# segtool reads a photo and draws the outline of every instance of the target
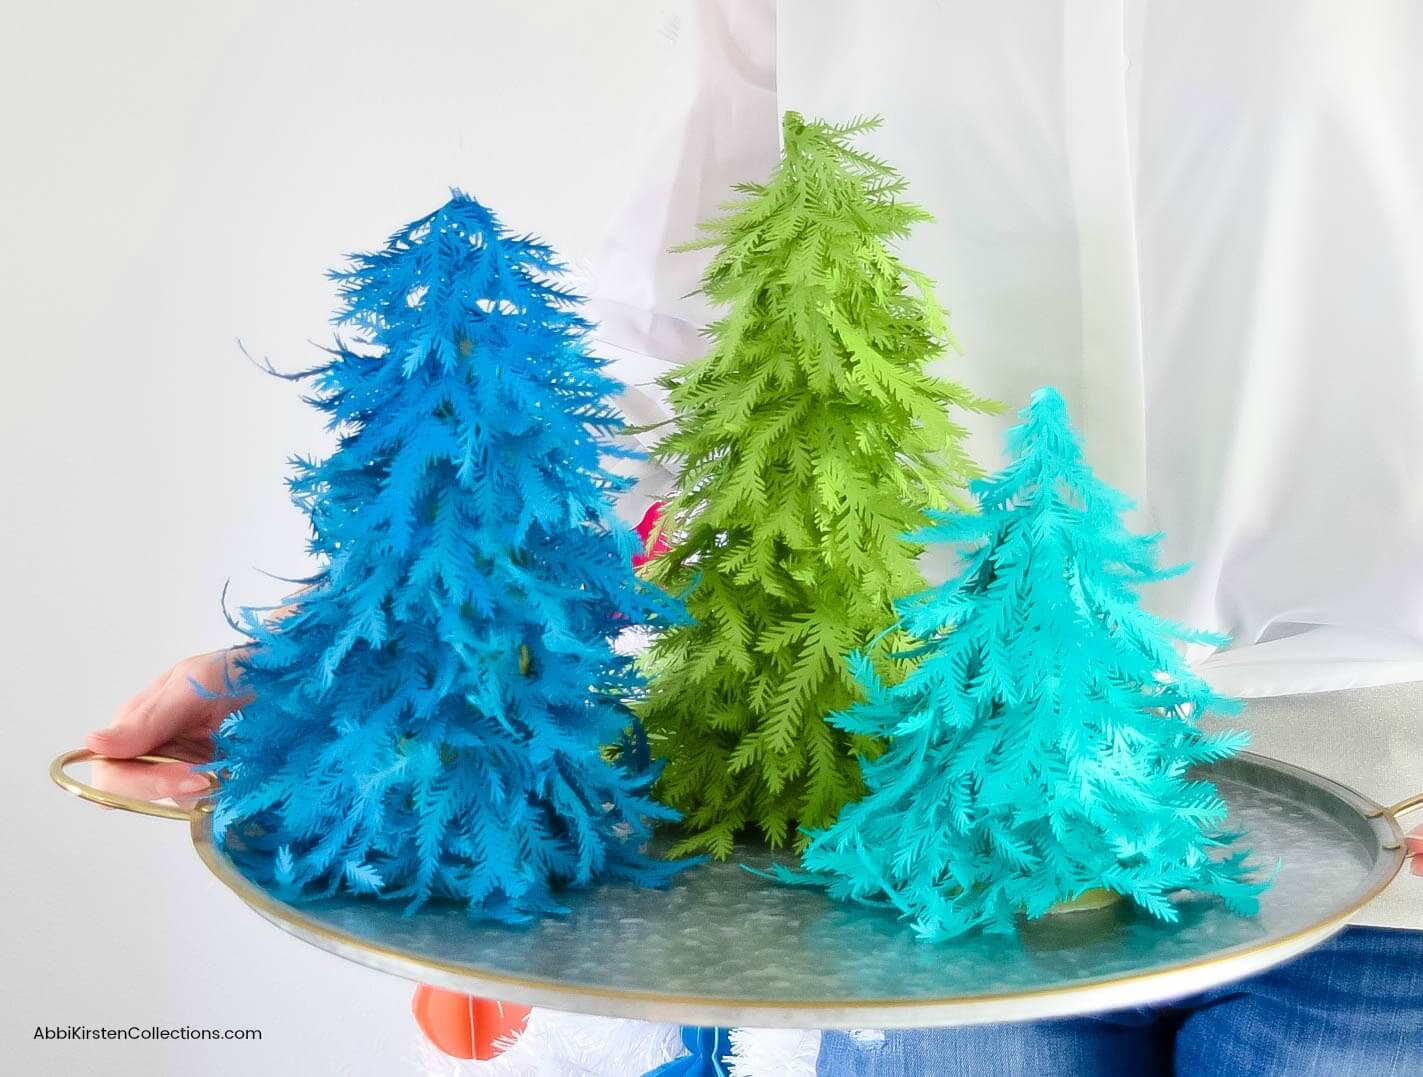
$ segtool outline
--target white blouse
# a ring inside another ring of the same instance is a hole
[[[648,131],[646,168],[594,267],[591,285],[602,341],[631,390],[624,404],[636,422],[666,417],[652,378],[701,352],[710,310],[695,292],[706,255],[669,253],[727,198],[732,183],[766,176],[777,157],[781,111],[839,120],[874,112],[886,121],[864,144],[904,172],[912,197],[936,216],[904,245],[905,261],[934,278],[964,353],[944,360],[944,373],[1018,410],[1038,385],[1053,384],[1066,396],[1096,471],[1139,501],[1138,526],[1164,530],[1163,555],[1195,567],[1144,597],[1156,612],[1234,637],[1229,649],[1192,656],[1221,691],[1259,697],[1423,680],[1423,66],[1423,7],[1400,0],[1198,0],[1192,4],[1114,0],[693,0],[677,24],[678,43],[666,84],[653,87],[665,121]],[[1332,721],[1330,707],[1260,708],[1270,719],[1252,728],[1257,748],[1344,780],[1386,803],[1423,788],[1423,714],[1395,705],[1366,720]],[[1404,880],[1360,921],[1423,928],[1423,882]],[[974,451],[987,468],[997,466],[1009,417],[973,420]]]

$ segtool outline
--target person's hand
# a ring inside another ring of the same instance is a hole
[[[174,665],[118,709],[109,727],[88,734],[85,747],[104,758],[93,763],[92,783],[100,789],[140,799],[191,799],[210,790],[211,780],[182,763],[152,764],[122,761],[146,754],[166,755],[193,763],[205,762],[212,757],[211,735],[226,716],[252,699],[232,689],[238,675],[230,649],[187,658]]]
[[[1413,855],[1411,859],[1411,869],[1413,874],[1423,877],[1423,824],[1419,824],[1407,835],[1405,843]]]

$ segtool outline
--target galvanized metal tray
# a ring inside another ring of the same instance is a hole
[[[663,892],[612,884],[566,895],[571,915],[517,928],[470,922],[459,907],[434,905],[403,919],[398,904],[343,898],[292,906],[249,879],[213,841],[206,811],[136,803],[80,784],[64,768],[89,754],[77,751],[57,758],[50,772],[65,789],[101,803],[189,821],[193,845],[206,866],[256,913],[310,945],[381,971],[463,992],[569,1011],[700,1025],[828,1028],[945,1026],[1084,1013],[1180,997],[1263,970],[1326,940],[1396,876],[1406,857],[1399,817],[1423,805],[1423,795],[1387,808],[1348,788],[1296,767],[1247,753],[1209,770],[1230,809],[1231,828],[1243,830],[1261,862],[1283,864],[1256,917],[1237,918],[1211,899],[1184,900],[1180,923],[1165,925],[1121,902],[1104,910],[1053,915],[1025,926],[1017,938],[975,936],[943,944],[924,944],[889,913],[832,902],[816,891],[778,886],[741,868],[771,864],[773,855],[755,851],[690,870]]]

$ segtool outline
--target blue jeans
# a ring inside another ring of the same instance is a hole
[[[1077,1018],[961,1028],[885,1032],[882,1038],[828,1031],[823,1037],[816,1073],[836,1077],[1146,1077],[1175,1074],[1179,1077],[1399,1077],[1423,1074],[1423,931],[1349,928],[1329,942],[1271,971],[1173,1003]]]

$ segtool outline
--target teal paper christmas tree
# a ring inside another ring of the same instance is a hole
[[[1244,733],[1204,734],[1196,723],[1205,712],[1234,713],[1239,703],[1220,698],[1184,664],[1173,642],[1225,640],[1161,620],[1139,607],[1137,587],[1181,571],[1156,567],[1158,535],[1135,536],[1121,522],[1131,502],[1095,478],[1085,462],[1058,393],[1040,390],[1008,439],[1013,463],[991,480],[973,483],[981,514],[932,513],[935,523],[917,536],[928,542],[973,543],[956,578],[899,602],[900,627],[914,642],[912,672],[897,685],[885,685],[863,655],[853,662],[868,698],[834,720],[851,737],[891,739],[889,751],[864,767],[869,795],[846,808],[833,826],[813,834],[803,858],[805,875],[780,871],[782,879],[825,886],[833,897],[896,908],[925,940],[944,940],[975,928],[1010,932],[1020,911],[1033,918],[1096,887],[1114,891],[1167,922],[1178,917],[1170,896],[1183,888],[1218,895],[1236,912],[1252,913],[1263,884],[1251,881],[1245,853],[1227,851],[1235,836],[1219,832],[1227,811],[1215,788],[1188,768],[1231,756],[1247,743]]]
[[[835,126],[786,114],[783,159],[766,184],[745,184],[726,215],[703,226],[717,252],[705,274],[703,292],[727,313],[708,330],[711,352],[663,379],[676,418],[657,455],[681,472],[663,522],[670,549],[650,564],[652,577],[685,599],[695,623],[663,632],[650,650],[651,692],[641,711],[656,755],[668,761],[656,793],[683,814],[687,835],[676,851],[704,850],[725,857],[742,828],[755,828],[776,846],[802,826],[827,826],[844,803],[863,792],[858,757],[876,752],[873,738],[838,731],[824,719],[855,701],[857,689],[843,658],[893,622],[892,600],[923,585],[915,563],[921,548],[902,536],[925,522],[924,508],[954,505],[974,470],[955,414],[994,406],[924,369],[953,342],[926,278],[901,264],[892,247],[928,214],[900,198],[905,182],[885,163],[855,147],[853,139],[878,121]]]

